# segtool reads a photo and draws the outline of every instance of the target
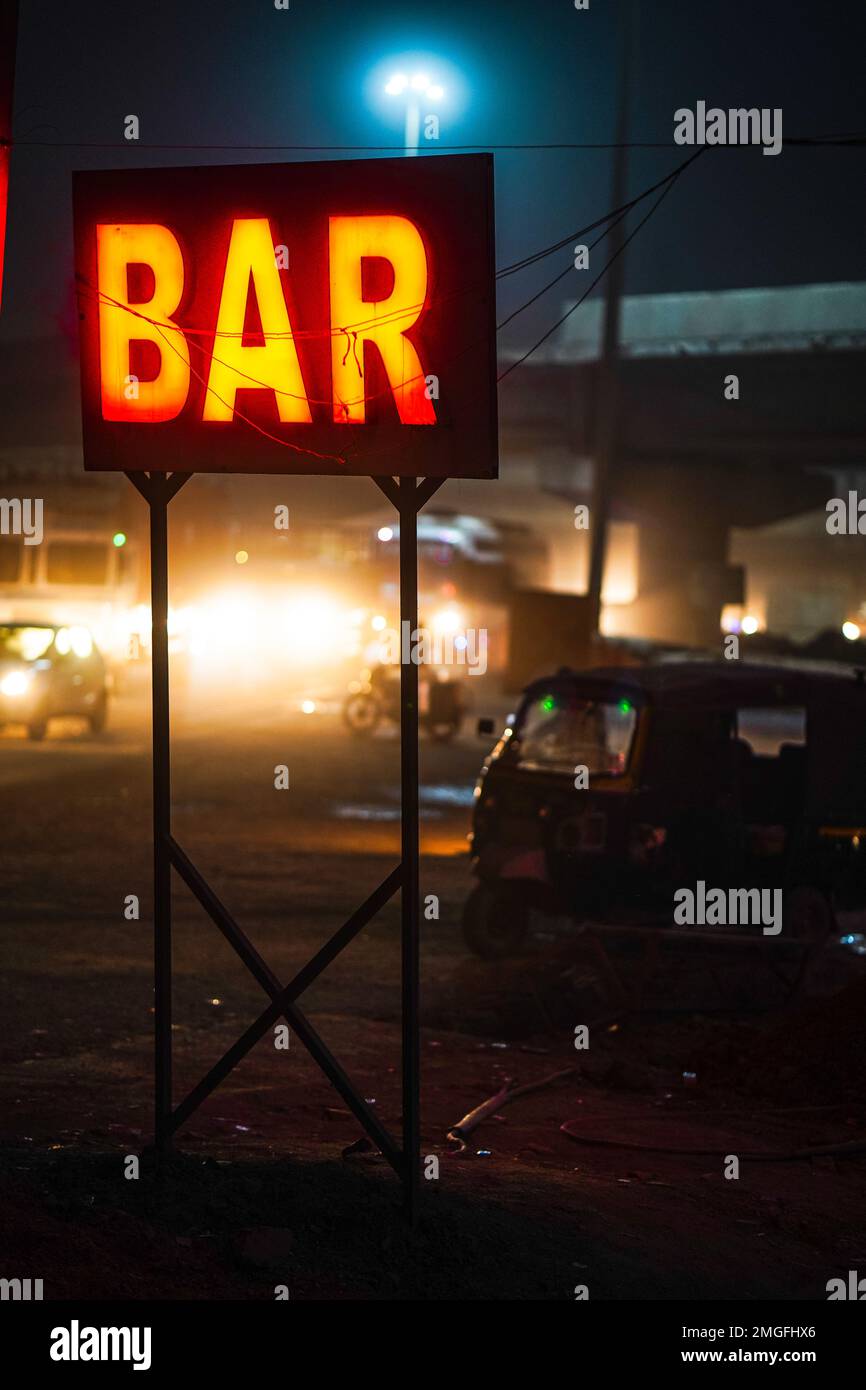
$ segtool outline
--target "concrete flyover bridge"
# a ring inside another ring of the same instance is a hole
[[[635,597],[608,628],[687,642],[717,642],[720,606],[742,600],[742,573],[727,563],[730,529],[765,525],[825,505],[839,479],[866,467],[866,283],[843,283],[631,296],[622,299],[618,375],[617,462],[613,479],[612,520],[637,527]],[[588,501],[597,428],[597,406],[604,301],[594,298],[580,307],[547,343],[504,382],[500,404],[506,477],[510,458],[533,458],[537,487],[577,502]],[[521,354],[503,354],[503,366]]]

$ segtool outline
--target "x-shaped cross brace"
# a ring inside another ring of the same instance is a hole
[[[150,536],[152,637],[155,1041],[155,1137],[158,1156],[164,1156],[174,1133],[281,1016],[285,1019],[402,1180],[407,1218],[413,1223],[417,1215],[419,1180],[419,868],[418,667],[413,663],[401,665],[401,863],[287,985],[283,985],[171,834],[168,623],[167,506],[191,475],[177,472],[170,474],[126,474],[150,507]],[[400,888],[401,893],[403,1145],[394,1140],[362,1097],[297,1004],[301,994]],[[268,996],[271,1002],[176,1108],[172,1103],[171,994],[171,871],[173,867]],[[417,513],[443,480],[379,477],[373,479],[400,515],[400,622],[417,628]]]

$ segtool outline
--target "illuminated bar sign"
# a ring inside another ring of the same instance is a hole
[[[2,294],[9,180],[9,163],[12,122],[12,114],[18,4],[16,0],[0,0],[0,298]]]
[[[78,173],[74,191],[85,467],[98,470],[493,477],[497,474],[492,159],[488,154],[310,163]]]

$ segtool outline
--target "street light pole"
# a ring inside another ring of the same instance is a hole
[[[406,108],[404,146],[404,155],[409,157],[418,155],[418,144],[420,136],[420,106],[417,99],[410,97]]]
[[[597,381],[598,405],[590,521],[590,555],[588,593],[591,633],[596,640],[600,633],[602,589],[612,478],[616,466],[618,442],[618,403],[619,387],[617,365],[619,351],[620,307],[624,280],[625,258],[624,254],[625,222],[621,220],[612,227],[610,238],[610,256],[614,258],[607,274],[602,349]],[[625,202],[628,159],[627,143],[629,120],[630,80],[634,67],[637,28],[635,0],[631,0],[621,19],[617,126],[610,206],[619,207]]]
[[[393,74],[385,86],[386,94],[392,96],[406,95],[406,102],[404,136],[404,156],[412,157],[419,153],[421,113],[421,97],[425,96],[435,100],[441,99],[444,95],[444,89],[437,83],[430,80],[426,73],[418,72],[410,78],[402,73]]]

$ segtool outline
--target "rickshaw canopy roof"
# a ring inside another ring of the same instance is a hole
[[[804,811],[812,818],[866,827],[866,687],[855,670],[842,674],[789,667],[718,661],[671,663],[642,667],[603,667],[582,671],[562,670],[529,686],[524,695],[530,700],[558,691],[570,690],[578,699],[629,700],[637,709],[649,707],[663,713],[688,715],[690,726],[703,711],[709,719],[715,714],[738,710],[804,709],[806,717]]]
[[[738,707],[769,708],[775,706],[796,706],[811,710],[823,708],[841,713],[846,709],[866,715],[866,684],[861,683],[856,673],[844,674],[805,671],[800,668],[720,661],[669,663],[640,667],[601,667],[580,671],[563,669],[528,686],[524,694],[531,699],[554,686],[568,686],[585,698],[632,698],[636,704],[663,705],[667,707],[719,709]]]

